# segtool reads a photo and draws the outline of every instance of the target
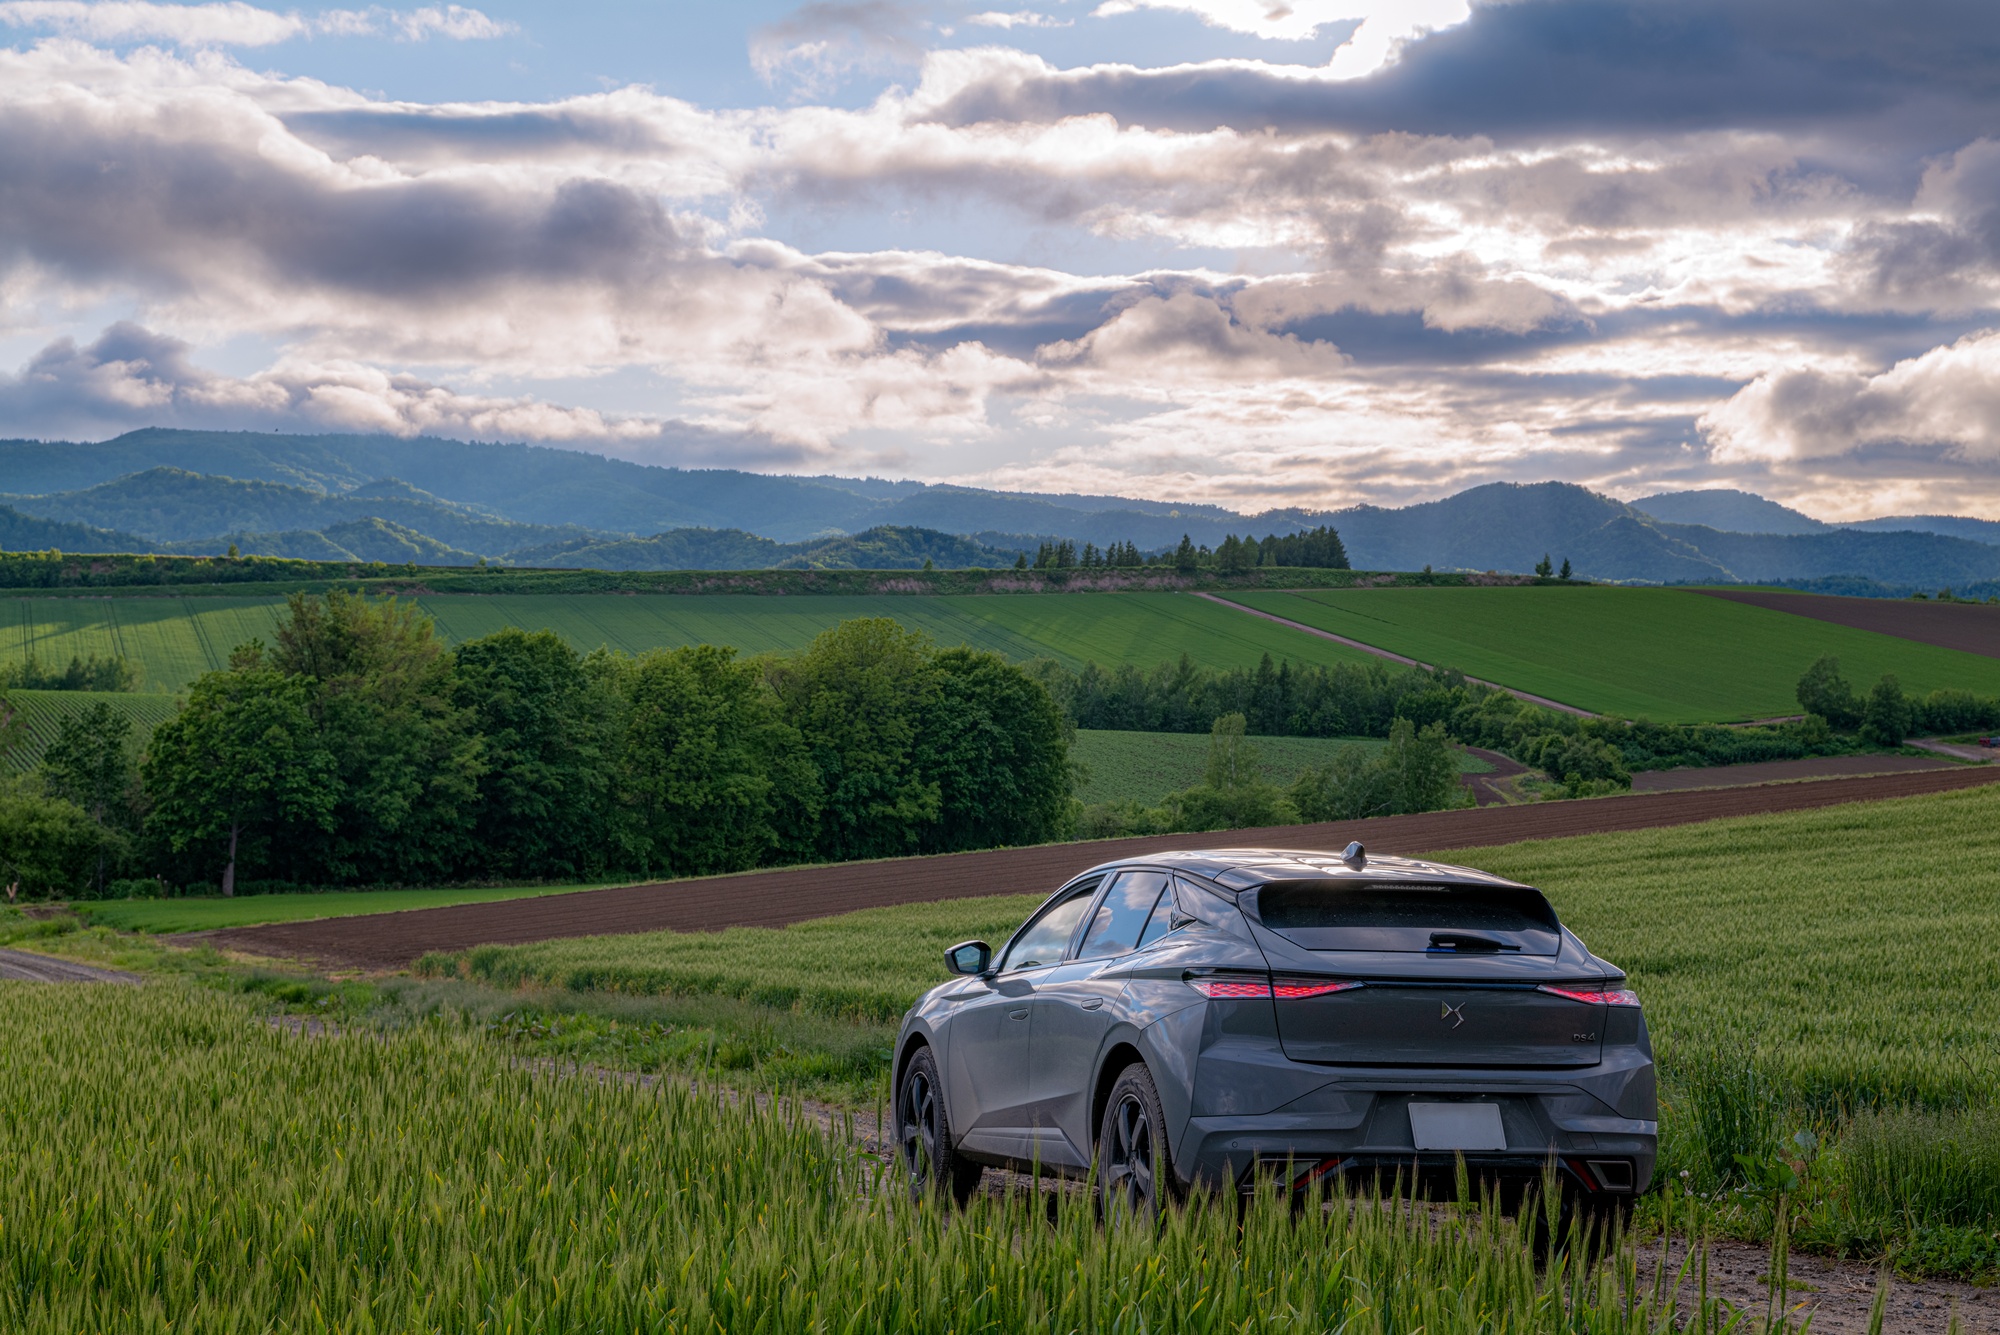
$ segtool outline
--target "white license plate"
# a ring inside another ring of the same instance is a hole
[[[1490,1103],[1411,1103],[1409,1112],[1415,1148],[1419,1150],[1497,1151],[1507,1148],[1499,1105]]]

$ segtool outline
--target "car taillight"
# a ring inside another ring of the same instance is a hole
[[[1360,987],[1362,983],[1350,981],[1330,982],[1288,982],[1280,981],[1274,985],[1274,996],[1280,999],[1300,999],[1332,994]]]
[[[1236,978],[1200,977],[1188,979],[1189,984],[1204,995],[1214,999],[1256,999],[1260,998],[1301,999],[1331,994],[1363,986],[1357,981],[1280,981],[1274,984],[1261,980]]]
[[[1190,985],[1207,997],[1215,999],[1245,999],[1268,998],[1273,994],[1269,982],[1242,979],[1198,978],[1188,980]]]
[[[1636,993],[1630,990],[1576,990],[1541,984],[1538,989],[1542,992],[1587,1004],[1629,1007],[1639,1007],[1641,1003]]]

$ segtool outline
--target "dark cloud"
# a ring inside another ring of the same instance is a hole
[[[1872,147],[1941,152],[1990,129],[2000,105],[2000,25],[1985,0],[1519,0],[1481,5],[1467,22],[1408,45],[1401,61],[1367,78],[1340,82],[1238,61],[1144,69],[1110,65],[1029,75],[1017,67],[965,85],[931,109],[941,122],[1032,121],[1106,112],[1126,123],[1191,130],[1214,128],[1396,132],[1519,139],[1586,134],[1623,136],[1748,128],[1855,136]]]
[[[435,299],[523,279],[622,286],[651,283],[684,249],[667,212],[654,196],[613,182],[580,178],[537,192],[445,179],[395,179],[372,187],[262,158],[238,124],[207,127],[137,116],[111,121],[45,114],[41,107],[0,107],[0,254],[48,265],[85,280],[124,278],[168,290],[254,274],[281,289],[326,286],[401,301]]]

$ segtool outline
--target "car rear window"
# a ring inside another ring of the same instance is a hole
[[[1382,883],[1329,880],[1267,883],[1255,891],[1251,911],[1265,927],[1308,949],[1368,951],[1451,951],[1471,954],[1499,952],[1547,955],[1558,952],[1561,932],[1554,912],[1540,891],[1523,887],[1394,882]]]

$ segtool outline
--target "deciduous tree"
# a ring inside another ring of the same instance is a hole
[[[337,759],[325,745],[311,713],[313,691],[311,680],[257,666],[207,673],[195,681],[181,710],[155,730],[142,775],[153,806],[148,822],[177,854],[222,841],[222,894],[234,895],[240,854],[247,844],[260,855],[274,842],[333,830],[340,801]]]

